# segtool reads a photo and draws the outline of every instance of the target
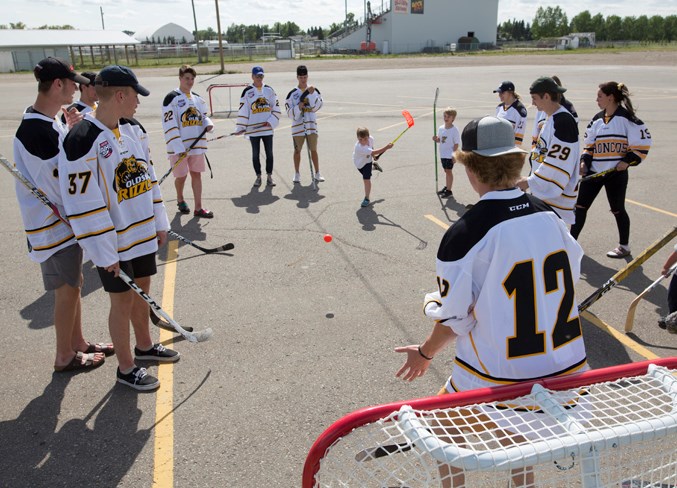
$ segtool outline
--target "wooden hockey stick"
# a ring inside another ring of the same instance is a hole
[[[647,260],[652,256],[660,249],[677,235],[677,227],[674,227],[660,239],[655,242],[646,249],[639,255],[620,270],[605,283],[582,302],[577,309],[581,312],[586,309],[633,272],[636,268]]]
[[[207,130],[207,126],[193,142],[186,151],[181,154],[178,159],[163,176],[159,179],[157,184],[161,185],[162,183],[181,162],[187,157],[189,153],[193,148],[202,138]]]
[[[664,279],[668,277],[674,273],[677,268],[677,264],[674,264],[668,271],[666,275],[662,275],[644,290],[632,301],[627,313],[624,332],[627,333],[631,332],[634,325],[634,319],[637,306],[644,296],[645,296],[653,289]]]
[[[121,279],[126,282],[128,286],[150,305],[152,310],[164,319],[179,333],[191,342],[199,342],[207,340],[212,334],[211,329],[196,333],[189,332],[184,329],[163,311],[159,305],[149,296],[130,278],[121,269],[120,274]],[[0,155],[0,162],[23,184],[30,190],[32,194],[42,202],[46,206],[63,222],[70,226],[70,223],[60,215],[56,207],[43,192],[36,188],[26,179],[24,175],[13,166],[7,159]]]
[[[394,145],[396,141],[400,139],[413,125],[414,127],[414,120],[410,113],[406,110],[402,110],[402,115],[404,116],[407,123],[407,128],[406,128],[390,143]],[[379,157],[380,159],[381,153],[373,158],[374,161],[378,161]]]

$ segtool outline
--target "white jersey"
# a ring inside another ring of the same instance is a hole
[[[237,119],[236,132],[245,131],[245,137],[273,135],[274,128],[278,126],[281,113],[277,96],[272,87],[265,84],[259,89],[252,85],[250,85],[243,90],[240,101],[240,106]],[[262,125],[266,123],[270,124],[270,127]]]
[[[107,267],[120,262],[157,252],[157,231],[169,231],[169,223],[153,167],[149,159],[145,131],[135,120],[119,119],[119,136],[88,114],[84,120],[75,125],[64,140],[62,153],[59,158],[59,179],[66,211],[78,241],[96,266]]]
[[[578,193],[579,168],[580,152],[578,126],[572,114],[562,106],[550,116],[547,117],[543,125],[536,144],[532,149],[530,156],[530,162],[532,169],[532,173],[527,180],[531,193],[550,205],[561,218],[569,225],[573,225],[575,221],[574,210]]]
[[[37,188],[43,191],[49,200],[56,205],[61,215],[65,217],[59,185],[57,165],[61,142],[68,129],[56,118],[51,118],[29,107],[25,112],[13,142],[14,159],[17,170]],[[28,245],[29,257],[36,262],[43,262],[59,250],[77,243],[71,228],[54,215],[52,211],[33,195],[18,179],[15,183],[15,190],[22,217]]]
[[[607,119],[602,111],[596,114],[586,129],[582,159],[591,170],[596,173],[615,168],[620,161],[625,162],[632,166],[640,164],[646,157],[652,144],[652,140],[649,131],[643,122],[635,116],[631,116],[625,108],[619,106],[613,116]]]
[[[67,112],[74,108],[83,115],[95,111],[97,105],[95,102],[95,106],[90,106],[85,103],[81,100],[79,100],[66,108]],[[62,112],[61,119],[62,123],[65,124],[67,123],[65,116]]]
[[[522,145],[523,140],[526,129],[527,117],[527,110],[520,100],[516,100],[508,107],[506,109],[502,103],[497,106],[496,111],[496,117],[507,120],[512,124],[515,135],[515,145],[519,147]]]
[[[547,114],[543,111],[538,110],[535,117],[535,121],[532,133],[532,148],[536,145],[541,128],[547,117]],[[560,103],[565,109],[571,113],[575,120],[578,125],[579,120],[578,115],[572,103],[567,99],[561,96]]]
[[[450,392],[509,384],[516,382],[572,373],[588,369],[574,286],[580,278],[580,264],[583,254],[582,248],[571,236],[565,224],[540,200],[517,189],[488,192],[445,233],[437,254],[437,291],[426,296],[424,310],[427,316],[452,329],[457,336],[454,365],[447,387]]]
[[[461,144],[461,138],[460,133],[457,127],[452,125],[448,130],[443,124],[438,129],[437,135],[440,141],[439,142],[440,157],[446,159],[452,159],[455,146]]]
[[[361,169],[366,165],[372,162],[372,155],[374,143],[373,137],[369,136],[368,145],[364,145],[360,144],[359,140],[355,143],[353,154],[353,162],[357,169]]]
[[[301,136],[318,133],[316,112],[320,110],[323,104],[322,96],[319,90],[315,89],[312,94],[297,87],[292,90],[288,93],[285,103],[286,112],[288,116],[292,121],[291,131],[293,136]],[[303,107],[298,105],[302,96],[306,103]]]
[[[167,155],[181,154],[186,151],[196,139],[200,137],[200,139],[191,150],[189,155],[196,155],[205,153],[207,149],[206,136],[199,137],[206,127],[214,125],[207,115],[208,111],[206,102],[198,95],[194,93],[186,94],[177,88],[168,94],[163,101],[163,120],[162,124],[165,138]]]

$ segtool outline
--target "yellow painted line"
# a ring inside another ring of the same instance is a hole
[[[581,316],[601,329],[609,334],[619,342],[639,355],[647,359],[658,359],[660,357],[613,327],[607,324],[591,313],[587,311],[582,311]],[[443,222],[432,215],[429,214],[424,217],[445,229],[449,229],[449,225]]]
[[[593,314],[587,311],[581,312],[581,316],[609,334],[625,346],[646,359],[658,359],[660,357],[613,327],[604,322]]]
[[[626,199],[626,201],[635,205],[649,209],[659,213],[662,213],[668,215],[668,216],[677,217],[677,214],[661,209],[654,207],[638,202],[628,199]]]
[[[153,488],[170,488],[174,486],[174,439],[173,404],[173,363],[159,364],[158,371],[158,378],[161,383],[156,399],[156,419],[162,419],[156,426],[154,430],[154,463]],[[168,259],[164,267],[164,284],[162,300],[162,307],[169,315],[173,315],[174,297],[178,251],[178,241],[170,240],[167,245],[168,249],[167,253]],[[173,333],[164,329],[160,329],[160,341],[171,348]]]

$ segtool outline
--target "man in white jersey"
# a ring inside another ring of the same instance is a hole
[[[109,344],[91,344],[84,340],[81,321],[82,251],[77,244],[71,228],[54,215],[51,210],[32,195],[18,180],[15,189],[22,216],[27,239],[29,258],[35,262],[40,263],[45,290],[54,290],[54,321],[56,336],[56,354],[54,365],[55,371],[68,371],[99,366],[104,362],[104,353],[112,354],[114,348]],[[71,103],[78,83],[86,85],[89,80],[76,74],[68,63],[58,58],[49,57],[40,61],[33,70],[38,83],[38,94],[34,104],[26,109],[13,143],[15,164],[18,171],[36,187],[41,189],[63,214],[62,200],[59,185],[57,166],[60,144],[68,129],[57,117],[64,106]]]
[[[140,85],[132,70],[123,66],[106,66],[96,77],[99,106],[93,116],[89,114],[69,132],[63,143],[63,150],[59,158],[59,180],[64,198],[64,204],[76,237],[96,266],[104,288],[110,299],[109,328],[118,361],[117,381],[138,390],[150,390],[159,387],[159,381],[147,373],[146,369],[136,366],[134,359],[171,362],[179,360],[179,353],[152,341],[149,328],[149,306],[119,278],[120,269],[126,272],[147,293],[156,270],[155,254],[159,246],[166,242],[169,223],[148,151],[147,135],[141,126],[132,118],[139,103],[138,95],[147,96],[150,92]],[[137,343],[132,356],[129,329],[131,321]]]
[[[178,208],[181,213],[188,214],[190,210],[184,198],[184,188],[188,174],[190,173],[195,206],[194,217],[213,218],[213,212],[202,207],[202,183],[201,174],[205,171],[207,144],[203,132],[206,127],[208,132],[213,130],[213,124],[207,115],[208,110],[206,102],[192,90],[197,74],[194,68],[188,65],[183,65],[179,70],[179,87],[169,93],[163,101],[163,129],[165,136],[166,148],[171,167],[183,156],[183,160],[171,171],[175,177],[175,184]],[[198,137],[201,139],[190,149],[188,155],[183,155]]]
[[[319,158],[317,148],[318,137],[316,112],[321,109],[323,102],[320,91],[312,85],[308,85],[308,71],[306,66],[300,64],[297,68],[298,86],[289,92],[286,99],[285,106],[288,117],[292,120],[292,134],[294,150],[293,159],[295,172],[293,182],[300,183],[300,171],[301,151],[307,139],[314,171],[314,177],[317,182],[325,181],[319,170]]]
[[[575,222],[574,209],[578,193],[579,165],[580,153],[578,125],[572,114],[560,104],[561,94],[567,90],[558,85],[551,77],[540,77],[531,84],[530,91],[533,105],[540,111],[544,112],[547,117],[542,126],[537,141],[530,154],[532,172],[530,176],[520,178],[517,183],[518,187],[524,191],[528,189],[536,196],[552,207],[567,225],[571,225]]]

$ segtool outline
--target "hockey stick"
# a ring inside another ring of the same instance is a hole
[[[605,176],[614,172],[616,172],[616,171],[617,170],[614,168],[607,170],[582,177],[579,182],[589,181],[587,180],[595,179],[600,177]]]
[[[234,249],[234,243],[228,243],[216,248],[207,249],[196,244],[192,241],[169,229],[168,234],[177,239],[207,254],[230,250]]]
[[[175,333],[175,330],[170,323],[167,322],[156,316],[152,308],[149,311],[150,319],[153,324],[163,329],[168,330]],[[188,326],[182,328],[188,332],[193,332],[193,328]]]
[[[212,334],[211,329],[208,329],[208,335],[204,336],[206,332],[196,334],[193,340],[183,334],[188,332],[175,322],[147,295],[126,275],[121,270],[119,275],[126,277],[128,280],[123,279],[126,283],[146,301],[150,304],[152,308],[164,318],[175,330],[183,335],[191,342],[197,342],[205,340]],[[47,197],[43,192],[33,186],[20,171],[13,167],[7,159],[0,155],[0,162],[23,184],[46,206],[63,222],[70,227],[70,223],[61,216],[56,207]],[[198,337],[204,337],[199,340]]]
[[[310,173],[313,189],[317,192],[318,188],[315,178],[311,153],[307,136],[305,119],[306,113],[304,109],[303,111],[302,122],[303,124],[305,143],[307,149],[307,153],[309,161]],[[304,98],[302,94],[302,97],[299,102],[299,105],[305,97]]]
[[[37,188],[8,160],[0,154],[0,161],[5,168],[15,177],[37,198],[46,206],[49,207],[57,218],[66,224],[70,226],[68,220],[61,216],[59,211],[55,204],[51,202],[43,191]]]
[[[674,264],[668,271],[666,275],[662,275],[644,290],[632,301],[628,311],[626,319],[624,332],[627,333],[631,332],[633,327],[634,323],[635,312],[638,304],[644,296],[645,296],[663,280],[673,274],[677,268],[677,264]]]
[[[160,179],[157,184],[161,185],[164,180],[170,175],[174,168],[175,168],[187,157],[189,153],[193,148],[202,138],[207,130],[207,126],[193,142],[186,151],[181,154],[178,159],[170,168]]]
[[[406,110],[402,110],[402,115],[404,116],[407,123],[407,128],[406,128],[390,143],[394,145],[396,141],[400,139],[413,125],[414,127],[414,120],[410,113]],[[373,158],[375,162],[376,161],[380,158],[381,154],[379,154]]]
[[[199,332],[189,332],[172,319],[156,302],[127,275],[124,271],[120,270],[119,273],[119,278],[121,279],[150,306],[154,313],[158,315],[171,325],[175,331],[181,335],[190,342],[202,342],[207,340],[212,336],[213,332],[211,327]]]
[[[438,176],[438,143],[434,141],[434,150],[435,158],[434,162],[435,166],[435,187],[436,193],[439,189]],[[433,108],[433,123],[434,127],[433,136],[437,135],[436,109],[439,92],[439,88],[436,88],[434,101]]]
[[[234,133],[231,133],[219,136],[211,139],[207,139],[206,142],[213,142],[221,139],[230,137],[236,135],[236,133],[232,132]]]
[[[579,304],[578,311],[581,312],[585,310],[629,275],[633,271],[657,252],[661,248],[677,235],[677,227],[673,227],[673,229],[651,245],[638,256],[630,262],[599,288]]]

